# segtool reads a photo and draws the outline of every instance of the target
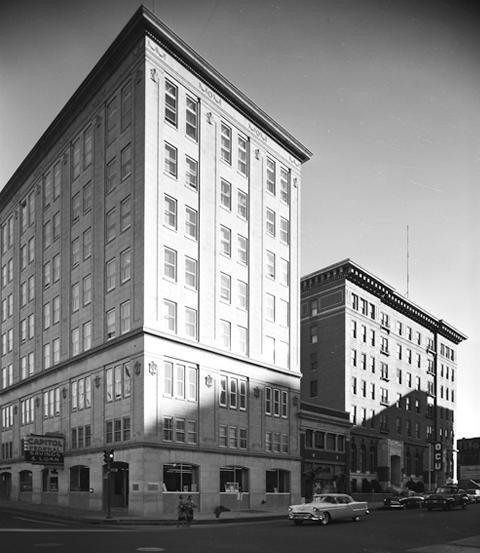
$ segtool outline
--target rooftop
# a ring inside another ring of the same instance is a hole
[[[379,298],[383,303],[400,312],[411,319],[432,331],[438,333],[456,344],[468,338],[467,336],[445,321],[434,316],[398,292],[394,288],[350,259],[346,259],[301,277],[301,293],[319,284],[345,279],[350,281]]]
[[[158,44],[211,88],[217,94],[231,104],[264,133],[280,144],[297,160],[303,163],[313,155],[310,151],[224,77],[145,7],[141,5],[110,46],[43,134],[6,184],[0,194],[0,205],[5,205],[20,184],[30,176],[38,163],[61,136],[75,118],[85,107],[99,88],[104,84],[120,63],[141,37],[148,36],[155,40]]]

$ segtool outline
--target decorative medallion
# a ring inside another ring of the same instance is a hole
[[[265,142],[267,142],[267,135],[261,131],[256,127],[250,123],[249,122],[249,127],[253,134],[258,138]]]
[[[214,124],[213,123],[213,114],[210,112],[209,112],[206,114],[207,122],[210,125]]]
[[[207,375],[205,378],[205,384],[209,389],[213,384],[213,377],[211,375]]]
[[[289,159],[291,163],[297,167],[301,165],[300,161],[299,161],[294,157],[290,155],[289,154]]]
[[[62,396],[65,400],[67,396],[67,388],[65,387],[63,388],[62,389]]]
[[[254,397],[257,398],[260,396],[260,389],[257,385],[256,388],[255,386],[253,390],[254,394]]]
[[[150,71],[150,77],[152,81],[157,82],[157,72],[156,68],[151,68]]]
[[[134,372],[136,376],[140,375],[141,369],[141,363],[138,361],[136,361],[134,365]]]
[[[99,375],[97,375],[94,380],[95,387],[98,389],[100,385],[101,379]]]
[[[255,158],[258,160],[260,160],[261,156],[260,153],[260,149],[256,148],[258,149],[255,149]]]
[[[157,373],[157,366],[155,362],[153,361],[152,361],[148,363],[149,373],[152,375],[156,375]]]
[[[202,83],[199,80],[199,85],[198,85],[202,93],[207,96],[210,100],[214,101],[216,104],[221,105],[221,98],[216,95],[215,93]]]
[[[298,396],[294,396],[293,400],[292,402],[294,406],[298,406],[299,400]]]
[[[95,124],[98,129],[100,127],[102,123],[102,119],[101,115],[96,115],[95,118]]]

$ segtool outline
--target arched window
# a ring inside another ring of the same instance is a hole
[[[367,461],[366,456],[366,449],[365,444],[362,444],[360,450],[360,468],[361,472],[366,472],[367,469],[366,464]]]
[[[351,452],[351,469],[352,471],[356,471],[358,470],[358,466],[357,451],[356,445],[353,441],[350,446]]]
[[[70,467],[70,491],[75,492],[88,492],[90,488],[90,484],[89,467],[80,465]]]
[[[271,469],[266,471],[266,493],[286,493],[290,492],[290,472],[286,470],[278,469]]]
[[[20,492],[28,492],[32,491],[33,487],[32,476],[32,472],[28,470],[24,470],[19,472],[19,480]]]
[[[248,468],[237,466],[227,466],[220,468],[220,492],[233,492],[237,491],[242,492],[249,492],[248,473]]]
[[[165,464],[163,468],[163,482],[167,492],[199,492],[199,487],[198,466],[190,464],[178,463],[174,463],[172,464]]]

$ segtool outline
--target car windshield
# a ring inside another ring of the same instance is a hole
[[[315,502],[327,503],[331,503],[333,504],[337,502],[335,497],[327,495],[316,495],[314,499]]]
[[[435,493],[440,494],[444,494],[453,493],[457,490],[451,489],[453,488],[442,487],[438,487],[435,492]]]

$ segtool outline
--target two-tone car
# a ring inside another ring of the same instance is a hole
[[[325,494],[315,494],[311,503],[306,503],[290,506],[288,512],[288,518],[293,521],[295,525],[300,525],[307,521],[317,522],[322,525],[327,525],[330,521],[339,520],[352,520],[357,521],[369,514],[368,504],[364,502],[355,501],[352,497],[346,494],[329,493]]]
[[[398,496],[392,496],[384,499],[384,507],[387,509],[408,509],[421,508],[424,503],[424,497],[417,495],[403,495]]]

